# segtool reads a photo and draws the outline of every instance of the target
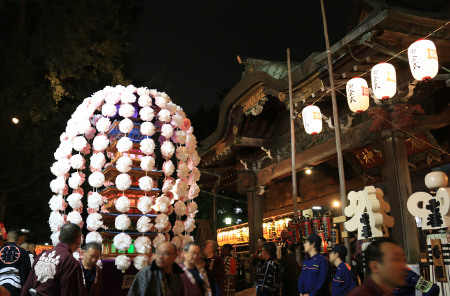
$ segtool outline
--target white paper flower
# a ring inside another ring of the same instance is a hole
[[[51,181],[50,186],[51,189],[53,193],[59,194],[63,194],[62,193],[64,189],[66,184],[65,185],[65,180],[63,176],[60,176],[55,179]]]
[[[67,206],[67,205],[62,196],[63,195],[53,195],[49,202],[50,209],[53,211],[64,211],[64,210]]]
[[[49,220],[48,222],[52,232],[56,232],[65,224],[64,217],[63,215],[56,211],[52,211],[50,215]]]
[[[155,97],[155,103],[158,107],[162,108],[166,108],[166,106],[169,100],[168,101],[168,96],[162,93],[159,93],[158,96]]]
[[[175,131],[175,142],[180,144],[183,145],[186,143],[186,132],[182,130],[179,130]]]
[[[94,209],[94,210],[98,211],[101,206],[103,206],[104,203],[103,198],[99,193],[95,192],[91,193],[93,194],[88,195],[88,208]]]
[[[172,116],[171,123],[174,128],[180,128],[182,126],[183,122],[183,117],[180,115],[178,114],[176,114]]]
[[[192,171],[191,175],[193,183],[194,182],[198,182],[196,181],[200,180],[201,173],[200,172],[198,169],[199,168],[194,168]]]
[[[69,172],[71,165],[71,160],[70,160],[66,158],[61,158],[54,162],[51,168],[50,169],[53,174],[57,177],[60,176],[62,176]]]
[[[156,218],[155,219],[155,227],[159,230],[157,231],[162,231],[165,227],[166,229],[168,222],[169,224],[169,219],[167,215],[163,214],[158,214]]]
[[[119,124],[119,130],[123,133],[130,133],[133,129],[134,125],[131,119],[128,118],[124,118]]]
[[[130,104],[127,103],[123,104],[122,104],[119,109],[119,115],[125,118],[127,118],[133,116],[135,112],[135,108]]]
[[[128,257],[124,255],[120,255],[115,258],[115,264],[117,268],[118,269],[122,271],[122,273],[126,273],[124,272],[130,267],[131,263],[131,259]],[[128,249],[123,250],[124,251]],[[130,239],[131,241],[131,238]]]
[[[145,233],[150,231],[153,227],[153,225],[150,218],[146,216],[141,216],[138,220],[136,229],[140,232]]]
[[[73,189],[78,189],[80,185],[81,186],[84,181],[83,173],[79,172],[76,172],[72,173],[68,180],[68,185]]]
[[[163,122],[170,122],[171,120],[171,115],[169,110],[165,109],[161,109],[159,113],[158,114],[158,119]]]
[[[166,237],[161,233],[160,233],[154,238],[153,242],[153,246],[156,248],[162,243],[166,241]]]
[[[102,238],[101,234],[95,231],[91,231],[93,232],[89,232],[86,237],[86,243],[95,242],[101,244],[103,242],[103,238]]]
[[[187,134],[186,139],[186,146],[190,149],[196,149],[197,147],[197,142],[196,137],[192,134]]]
[[[112,117],[116,115],[117,111],[116,105],[107,103],[102,106],[102,114],[107,117]]]
[[[176,156],[180,161],[184,161],[185,162],[188,158],[187,148],[184,146],[178,146],[176,150]]]
[[[190,200],[191,198],[191,200],[198,196],[198,195],[200,191],[200,189],[198,185],[196,184],[198,183],[193,183],[190,188],[189,191],[188,196]]]
[[[172,161],[170,160],[164,161],[162,169],[165,175],[167,176],[171,176],[173,173],[175,169],[175,167]]]
[[[137,270],[141,270],[149,266],[149,258],[147,256],[143,255],[139,255],[134,258],[134,265]]]
[[[111,125],[111,122],[109,118],[107,117],[102,117],[97,121],[96,126],[97,130],[102,133],[106,133],[109,129]]]
[[[140,107],[148,107],[152,105],[152,101],[151,97],[147,94],[143,94],[139,96],[138,103]]]
[[[187,178],[189,175],[190,170],[189,169],[186,163],[187,162],[180,161],[178,164],[177,174],[179,178],[184,179],[182,178]]]
[[[177,216],[182,216],[186,214],[186,210],[187,210],[186,204],[182,201],[177,201],[174,205],[174,210]]]
[[[140,117],[143,121],[149,121],[153,120],[154,116],[154,112],[153,108],[149,107],[145,107],[141,109],[139,113]]]
[[[128,174],[124,173],[122,173],[117,176],[115,180],[115,184],[117,188],[118,189],[122,191],[126,190],[130,187],[132,182],[130,177]]]
[[[115,228],[119,230],[124,230],[128,229],[131,225],[131,221],[129,217],[125,214],[121,214],[115,218]]]
[[[165,180],[163,185],[162,192],[165,193],[171,190],[172,190],[173,186],[173,181],[174,183],[173,179],[169,178],[165,178],[167,179]]]
[[[84,165],[85,161],[82,155],[80,154],[75,154],[77,155],[73,155],[70,159],[70,163],[73,169],[82,169]]]
[[[90,158],[90,166],[95,169],[102,169],[106,162],[106,159],[103,153],[101,152],[96,152],[98,153],[93,153]]]
[[[97,188],[103,186],[105,180],[105,176],[100,172],[95,172],[90,175],[88,180],[90,185],[95,188]]]
[[[146,236],[139,236],[134,242],[135,249],[137,253],[143,254],[151,252],[151,243],[150,239]]]
[[[82,195],[78,193],[71,193],[67,198],[67,200],[69,204],[74,210],[79,208],[83,206],[81,199],[82,199]]]
[[[151,136],[153,136],[155,133],[155,128],[152,122],[143,122],[141,125],[140,130],[142,135]]]
[[[72,151],[72,144],[70,140],[64,140],[66,141],[62,141],[57,149],[54,154],[55,160],[57,160],[61,158],[66,158],[71,155]]]
[[[191,214],[195,214],[197,212],[198,206],[196,202],[192,201],[193,202],[190,202],[188,207],[190,215]]]
[[[139,187],[144,191],[151,191],[153,188],[153,180],[148,176],[144,176],[139,179]]]
[[[59,236],[60,232],[58,231],[53,233],[52,233],[51,237],[50,237],[52,241],[52,245],[55,246],[60,242],[59,240]]]
[[[142,169],[142,170],[146,171],[150,171],[154,168],[155,162],[154,158],[151,156],[143,156],[140,161],[140,165]]]
[[[140,197],[137,207],[143,214],[145,214],[151,211],[153,204],[153,198],[146,196],[144,196]]]
[[[76,136],[72,143],[73,145],[73,149],[75,149],[77,151],[81,151],[86,147],[87,143],[87,141],[84,136]]]
[[[130,201],[127,196],[121,196],[116,200],[115,205],[116,209],[120,212],[124,213],[129,211],[130,209]]]
[[[99,229],[99,228],[103,226],[102,215],[98,213],[93,213],[89,214],[86,220],[86,224],[88,229],[91,231],[95,231]]]
[[[81,134],[87,133],[91,126],[89,119],[85,118],[84,119],[80,119],[77,124],[78,129],[78,133]]]
[[[173,234],[176,235],[181,234],[185,231],[185,227],[184,222],[180,220],[176,220],[172,229]]]
[[[130,138],[126,137],[123,137],[118,141],[116,146],[119,152],[126,152],[132,149],[133,145],[133,143]]]
[[[194,238],[193,237],[189,235],[185,235],[183,241],[183,245],[184,247],[187,243],[195,241],[194,240]]]
[[[82,223],[83,221],[83,220],[80,213],[76,211],[71,211],[67,216],[67,220],[70,222],[78,225]]]
[[[171,158],[175,150],[175,148],[171,141],[164,141],[162,145],[161,146],[161,152],[164,158],[168,159]]]
[[[185,220],[184,224],[185,226],[185,230],[188,232],[192,232],[195,228],[195,219],[194,219],[190,217],[189,217]]]
[[[121,99],[121,97],[119,93],[114,91],[106,95],[105,100],[105,102],[109,104],[114,104],[112,105],[119,103]]]
[[[149,138],[144,138],[140,143],[140,150],[144,153],[148,155],[152,154],[154,152],[155,144],[153,139]]]
[[[166,195],[162,195],[156,199],[156,202],[154,207],[153,208],[157,211],[163,212],[167,212],[170,204],[170,200]]]
[[[104,135],[98,135],[94,138],[93,143],[93,149],[96,151],[102,151],[109,147],[109,139]]]
[[[116,163],[116,167],[118,171],[122,173],[126,173],[130,171],[132,167],[132,162],[131,158],[125,155],[122,155],[118,160]]]
[[[161,129],[161,135],[168,139],[172,137],[173,133],[173,128],[171,124],[164,124]]]
[[[129,104],[136,102],[136,96],[131,92],[124,92],[126,93],[122,93],[121,98],[121,102],[124,103],[131,103]]]
[[[177,236],[174,236],[171,241],[178,249],[182,247],[182,243],[181,239]],[[184,226],[183,227],[184,229]]]
[[[114,245],[118,250],[123,251],[127,251],[129,248],[132,242],[132,240],[130,236],[128,234],[124,233],[120,233],[115,236],[113,241]]]
[[[183,197],[187,195],[188,195],[188,184],[184,181],[180,179],[177,179],[174,187],[174,191],[178,196]]]

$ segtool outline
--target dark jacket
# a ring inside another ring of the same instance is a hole
[[[33,287],[40,296],[86,296],[81,266],[73,256],[68,244],[62,243],[61,242],[54,248],[43,252],[36,258],[30,275],[22,291],[21,296],[30,296],[29,289]]]
[[[330,277],[329,270],[330,269],[328,260],[325,257],[318,253],[312,257],[307,257],[303,262],[303,266],[302,271],[298,280],[298,294],[308,294],[311,296],[322,296],[329,295],[329,290],[328,286]]]
[[[137,274],[127,295],[130,296],[165,296],[163,285],[164,282],[168,282],[164,278],[165,276],[160,268],[156,264],[154,260],[151,265],[143,269]],[[181,277],[183,270],[174,262],[172,269],[172,273],[170,276],[170,282],[168,285],[167,289],[170,289],[171,296],[179,296],[183,295],[183,285]]]
[[[348,295],[349,296],[382,296],[386,295],[380,286],[379,286],[374,282],[370,276],[366,276],[364,283],[361,286],[357,287],[351,291]]]
[[[257,287],[257,296],[276,296],[280,294],[280,267],[277,261],[273,258],[267,260],[259,271],[257,284],[256,289]]]
[[[20,295],[22,287],[25,283],[27,279],[30,272],[31,268],[30,258],[26,250],[23,249],[13,242],[8,242],[1,248],[0,253],[0,285],[4,286],[11,294],[12,296],[16,296]]]

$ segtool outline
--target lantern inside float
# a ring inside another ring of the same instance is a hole
[[[361,113],[367,110],[369,106],[369,91],[367,82],[364,78],[355,77],[347,82],[346,88],[347,98],[349,109],[353,112],[357,113]]]
[[[408,51],[408,57],[411,70],[413,76],[416,80],[429,81],[437,75],[439,67],[438,63],[438,59],[435,44],[431,41],[422,39],[415,42],[409,46]]]
[[[318,107],[314,105],[309,105],[303,109],[302,114],[304,126],[306,133],[314,135],[320,133],[322,129],[322,120],[321,113],[319,107]]]
[[[388,63],[379,63],[372,68],[371,72],[372,88],[374,95],[377,99],[383,100],[391,98],[395,95],[397,86],[396,83],[396,73],[395,69],[393,65]]]

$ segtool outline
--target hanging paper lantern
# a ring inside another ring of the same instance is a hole
[[[383,100],[391,98],[395,95],[396,91],[396,73],[395,69],[393,65],[388,63],[379,63],[373,67],[371,71],[372,89],[375,97],[379,99]]]
[[[309,105],[303,109],[302,114],[304,126],[306,133],[311,134],[313,135],[321,132],[322,128],[322,120],[321,113],[319,107],[313,105]]]
[[[411,70],[413,76],[416,80],[429,81],[437,75],[439,67],[437,54],[435,45],[432,41],[428,40],[420,39],[409,46],[408,51],[408,57]]]
[[[347,99],[350,111],[357,113],[360,113],[367,110],[369,106],[369,91],[367,82],[364,78],[355,77],[348,81],[346,87]]]

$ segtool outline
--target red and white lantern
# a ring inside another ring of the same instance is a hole
[[[351,111],[357,113],[361,113],[367,110],[369,106],[369,90],[367,81],[364,78],[355,77],[347,82],[346,87],[346,91],[348,104]]]
[[[393,65],[388,63],[379,63],[372,68],[371,72],[372,88],[374,95],[377,99],[383,100],[391,98],[395,95],[396,91],[396,73],[395,69]]]
[[[432,41],[422,39],[415,42],[409,46],[408,51],[408,57],[411,70],[413,76],[416,80],[429,81],[437,75],[439,67],[437,53],[435,45]]]
[[[309,105],[303,109],[302,114],[304,126],[306,133],[314,135],[320,133],[322,129],[322,120],[321,113],[319,107],[318,107],[314,105]]]

